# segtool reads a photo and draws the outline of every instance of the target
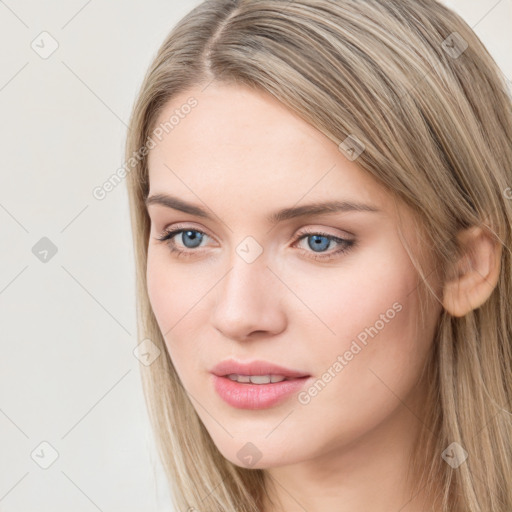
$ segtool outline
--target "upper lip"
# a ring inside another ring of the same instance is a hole
[[[240,362],[230,359],[221,362],[212,368],[211,373],[223,377],[231,374],[246,375],[279,375],[290,378],[297,378],[310,376],[307,373],[294,370],[265,361],[261,360],[257,360],[250,362]]]

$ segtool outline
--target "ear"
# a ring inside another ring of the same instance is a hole
[[[452,316],[461,317],[479,307],[489,298],[497,283],[499,276],[502,246],[492,236],[488,231],[478,226],[474,226],[460,232],[457,238],[464,252],[456,263],[444,285],[443,296],[443,306]]]

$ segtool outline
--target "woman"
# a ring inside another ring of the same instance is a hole
[[[512,109],[504,77],[478,38],[459,16],[434,0],[210,0],[199,5],[179,22],[162,45],[145,78],[132,115],[126,154],[133,168],[127,176],[137,267],[139,334],[156,354],[142,370],[145,394],[163,462],[173,489],[177,510],[220,511],[490,511],[512,511],[511,333]]]

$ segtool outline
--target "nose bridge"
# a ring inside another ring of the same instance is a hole
[[[270,286],[269,279],[271,273],[267,267],[266,257],[262,253],[255,255],[254,248],[241,243],[237,247],[230,260],[230,270],[225,279],[226,281],[223,288],[223,300],[227,300],[228,302],[235,301],[239,307],[245,305],[251,308],[257,308],[267,300]]]
[[[219,287],[216,296],[217,301],[214,316],[214,325],[227,336],[235,338],[242,338],[254,331],[274,331],[279,328],[282,318],[279,306],[279,282],[268,268],[266,255],[256,245],[253,240],[245,240],[238,245],[233,252],[229,262],[229,270]]]

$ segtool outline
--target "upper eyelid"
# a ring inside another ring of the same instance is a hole
[[[162,229],[161,233],[164,235],[167,233],[178,231],[178,232],[191,231],[196,231],[206,235],[207,236],[215,240],[217,239],[214,236],[210,235],[207,230],[200,228],[193,227],[188,225],[182,225],[178,224],[178,225],[170,227],[166,227]],[[175,233],[174,236],[175,236],[180,233]]]

